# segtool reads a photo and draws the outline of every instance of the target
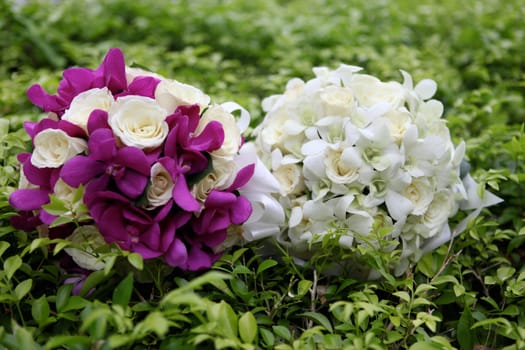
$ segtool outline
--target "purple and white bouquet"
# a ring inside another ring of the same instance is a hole
[[[258,223],[265,214],[267,204],[279,211],[270,195],[279,186],[257,158],[253,146],[244,143],[242,134],[249,124],[249,112],[231,101],[220,105],[210,103],[210,97],[195,87],[140,69],[126,66],[122,52],[118,49],[111,49],[98,69],[76,68],[65,69],[56,95],[48,94],[40,85],[34,85],[28,91],[29,100],[49,114],[38,122],[26,122],[24,126],[32,141],[32,151],[18,155],[21,166],[20,187],[10,195],[10,204],[19,211],[19,216],[12,218],[13,225],[26,229],[54,227],[55,232],[74,243],[89,242],[87,248],[69,247],[66,251],[81,268],[92,270],[102,269],[105,263],[96,256],[97,247],[113,242],[123,250],[140,254],[145,259],[161,258],[170,266],[192,271],[209,268],[224,249],[242,239],[251,239],[274,234],[284,217],[277,212],[273,219]],[[231,112],[240,111],[238,121]],[[64,210],[57,215],[56,205]]]
[[[398,243],[390,249],[402,250],[397,266],[393,266],[398,274],[406,270],[410,262],[417,261],[424,253],[434,249],[464,229],[466,220],[451,231],[448,221],[459,210],[476,209],[468,218],[478,215],[480,208],[497,203],[500,199],[486,191],[480,198],[477,193],[477,185],[469,175],[460,173],[465,151],[465,143],[454,146],[444,119],[442,102],[431,98],[438,88],[434,80],[426,79],[414,86],[411,76],[402,70],[404,82],[384,82],[373,76],[360,73],[361,67],[342,65],[333,71],[325,67],[314,68],[315,78],[307,81],[296,78],[289,81],[283,94],[270,96],[262,102],[266,117],[255,131],[259,155],[280,183],[280,193],[277,197],[286,212],[286,223],[277,239],[297,257],[308,259],[316,250],[325,236],[338,232],[336,236],[341,247],[355,247],[361,244],[374,244],[369,237],[373,227],[388,232],[386,239]]]

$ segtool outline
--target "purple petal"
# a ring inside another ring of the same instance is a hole
[[[89,134],[92,134],[95,130],[100,129],[110,129],[108,122],[108,115],[107,111],[100,110],[96,109],[91,112],[89,118],[88,117],[87,129]]]
[[[176,158],[177,158],[177,149],[178,143],[177,132],[178,126],[177,126],[172,129],[169,132],[164,144],[164,154],[169,157]]]
[[[38,124],[37,122],[36,122],[27,121],[23,122],[24,129],[25,129],[27,133],[33,140],[36,135],[36,133],[37,133],[35,129],[36,129]]]
[[[156,258],[162,255],[162,252],[154,249],[151,249],[147,246],[140,243],[139,244],[135,244],[133,247],[133,252],[139,253],[142,257],[144,259],[151,259]]]
[[[241,169],[237,174],[236,178],[232,184],[226,191],[232,191],[240,188],[244,186],[252,177],[254,173],[255,165],[256,164],[251,164]]]
[[[27,96],[31,102],[35,105],[39,107],[46,112],[63,110],[67,107],[55,96],[49,94],[39,85],[34,85],[29,88],[27,92]]]
[[[124,209],[122,215],[125,219],[136,224],[142,225],[146,225],[147,226],[152,224],[152,220],[151,219],[146,213],[136,207],[132,206],[127,200],[126,206],[128,206],[128,208]]]
[[[215,190],[211,190],[205,202],[205,207],[221,208],[228,207],[234,204],[237,200],[237,196],[230,192],[221,191]]]
[[[162,254],[161,252],[160,245],[161,241],[160,232],[160,228],[158,224],[153,224],[147,231],[140,235],[140,240],[141,244],[144,244],[152,250],[158,252],[158,256]]]
[[[188,134],[195,131],[198,125],[200,117],[200,108],[198,104],[193,104],[195,105],[184,105],[177,107],[175,113],[179,113],[182,115],[186,116],[188,121],[187,129],[187,133],[185,134]]]
[[[209,269],[214,262],[220,257],[220,254],[214,254],[205,252],[199,247],[195,245],[192,245],[187,260],[186,269],[190,271],[197,271],[205,269]]]
[[[41,208],[45,204],[49,202],[49,191],[45,190],[37,189],[20,189],[15,191],[10,195],[9,200],[9,204],[13,207],[19,210],[26,211],[36,210]]]
[[[39,214],[39,217],[43,224],[50,225],[57,217],[58,216],[50,214],[44,210],[41,210]]]
[[[65,163],[60,172],[60,176],[66,184],[75,188],[82,184],[87,184],[91,179],[104,173],[105,169],[105,165],[102,163],[90,157],[80,155],[72,158]]]
[[[14,228],[22,230],[29,231],[35,230],[38,226],[42,224],[42,223],[39,217],[34,215],[33,211],[23,211],[18,213],[18,215],[12,216],[10,219],[10,223]]]
[[[188,253],[186,247],[183,242],[179,238],[175,238],[165,254],[165,260],[168,265],[175,267],[181,267],[185,266],[188,259]]]
[[[210,121],[206,126],[199,135],[191,139],[191,149],[200,151],[204,151],[211,152],[220,148],[224,141],[224,131],[221,123],[214,121]]]
[[[218,246],[223,243],[227,236],[227,229],[223,229],[223,230],[216,231],[210,234],[199,236],[199,241],[206,246],[210,248],[214,248]]]
[[[38,168],[32,165],[29,158],[28,161],[24,162],[22,168],[23,166],[23,171],[28,181],[32,184],[43,187],[50,188],[50,180],[52,169],[50,168]]]
[[[64,120],[60,120],[58,123],[57,128],[63,131],[67,134],[72,137],[85,138],[87,136],[84,130],[80,127],[68,121]]]
[[[243,196],[239,196],[235,205],[230,208],[230,217],[233,224],[240,225],[244,223],[250,216],[252,212],[252,208],[251,204],[249,200]]]
[[[107,129],[96,129],[90,136],[88,143],[90,153],[90,157],[94,159],[103,161],[109,163],[113,158],[117,150],[117,146],[116,141],[113,134],[111,130]]]
[[[142,150],[138,148],[132,147],[125,147],[118,150],[116,155],[114,159],[114,163],[119,164],[127,168],[132,169],[144,175],[149,176],[150,174],[150,167],[149,162],[146,156]]]
[[[126,76],[125,71],[125,63],[124,56],[121,50],[117,48],[112,48],[107,53],[101,66],[103,70],[104,79],[105,85],[115,95],[125,90],[127,86]]]
[[[94,87],[102,87],[100,86],[93,86],[93,82],[96,77],[96,73],[92,70],[87,68],[77,67],[72,67],[67,69],[63,73],[63,78],[58,87],[57,91],[59,96],[60,96],[69,102],[78,94]]]
[[[200,209],[200,206],[197,200],[194,198],[189,190],[185,177],[182,174],[175,179],[173,179],[175,183],[173,191],[173,198],[176,204],[184,210],[187,211],[196,211]]]
[[[127,196],[134,199],[140,196],[144,191],[148,183],[148,177],[142,174],[140,174],[132,170],[127,169],[124,173],[124,176],[115,178],[115,182],[120,191]]]
[[[124,94],[138,95],[141,96],[149,97],[153,99],[155,98],[155,90],[160,81],[159,79],[152,77],[136,77],[130,84],[128,87],[128,92]]]

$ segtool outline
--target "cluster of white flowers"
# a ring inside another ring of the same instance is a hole
[[[390,229],[389,238],[398,241],[402,254],[397,268],[398,274],[407,268],[409,261],[415,261],[427,250],[430,242],[444,242],[452,237],[447,221],[461,208],[468,209],[486,205],[479,198],[468,200],[475,191],[467,191],[466,186],[475,186],[468,175],[466,183],[460,176],[460,167],[465,151],[464,142],[454,148],[443,114],[443,104],[432,98],[438,86],[433,80],[425,79],[414,86],[410,75],[403,71],[404,82],[383,82],[373,76],[359,73],[360,67],[342,65],[334,71],[324,67],[314,68],[315,78],[306,82],[297,78],[288,81],[284,94],[271,96],[262,101],[266,117],[255,131],[258,150],[263,160],[280,183],[281,187],[279,200],[287,215],[287,224],[277,239],[299,257],[309,256],[308,245],[319,240],[335,227],[342,228],[345,233],[338,241],[343,247],[361,243],[358,238],[369,234],[374,223]],[[468,202],[472,205],[468,208],[461,205]]]

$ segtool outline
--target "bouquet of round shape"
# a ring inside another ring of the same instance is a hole
[[[287,222],[277,240],[289,248],[296,257],[307,259],[315,252],[315,244],[330,236],[336,238],[339,247],[355,247],[361,244],[374,244],[373,231],[386,233],[382,238],[393,243],[387,249],[402,251],[395,270],[399,274],[406,270],[410,262],[417,261],[422,255],[450,239],[464,227],[466,220],[452,233],[447,221],[460,209],[476,209],[469,218],[479,213],[479,208],[499,202],[499,198],[487,192],[482,199],[477,195],[477,185],[461,166],[465,150],[464,142],[454,148],[445,120],[441,118],[443,111],[443,103],[431,98],[437,90],[437,84],[431,79],[422,80],[414,88],[411,76],[403,70],[404,83],[384,82],[373,76],[359,73],[360,67],[342,65],[333,71],[325,67],[314,68],[315,78],[306,82],[297,78],[288,81],[284,94],[271,96],[263,100],[263,109],[267,114],[256,130],[256,143],[261,157],[281,185],[279,200],[286,212]]]
[[[32,152],[20,154],[21,170],[20,188],[10,195],[10,204],[19,210],[19,215],[12,219],[13,226],[25,229],[53,227],[49,233],[76,243],[89,240],[90,246],[84,250],[72,248],[65,249],[80,267],[91,270],[101,269],[105,264],[94,254],[97,247],[105,243],[115,243],[123,250],[138,253],[145,259],[162,258],[168,265],[186,270],[208,269],[224,249],[244,233],[243,227],[254,213],[249,191],[244,195],[242,190],[254,180],[264,180],[265,174],[253,174],[266,169],[257,165],[257,157],[244,150],[242,133],[249,123],[249,113],[234,103],[210,104],[210,97],[196,88],[141,69],[127,67],[120,49],[111,49],[98,69],[70,68],[65,70],[56,95],[50,95],[37,84],[28,89],[29,100],[49,114],[38,122],[26,122],[24,126],[32,141]],[[272,183],[254,186],[263,191],[272,191]],[[234,110],[241,110],[240,121],[231,114]],[[253,202],[265,197],[261,194]],[[259,213],[264,208],[257,204]]]

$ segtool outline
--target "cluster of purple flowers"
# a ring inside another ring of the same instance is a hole
[[[212,153],[220,150],[225,140],[225,130],[220,121],[215,120],[199,125],[204,107],[200,101],[179,101],[168,110],[165,104],[156,108],[165,112],[165,118],[159,122],[164,134],[159,145],[136,146],[121,135],[112,121],[111,110],[95,108],[90,111],[84,124],[64,115],[71,112],[76,96],[91,91],[108,91],[115,102],[128,101],[131,97],[148,104],[157,104],[156,91],[163,78],[152,73],[136,74],[130,77],[122,52],[117,49],[111,49],[98,69],[70,68],[65,70],[56,95],[49,94],[39,85],[32,86],[27,92],[31,102],[50,114],[39,122],[27,122],[23,125],[33,142],[33,152],[18,155],[21,166],[21,177],[27,181],[10,196],[10,203],[20,214],[11,221],[15,227],[31,230],[40,225],[49,225],[57,218],[43,208],[57,192],[58,185],[73,189],[84,186],[83,203],[87,206],[91,219],[80,224],[94,224],[107,243],[115,243],[125,250],[139,253],[144,259],[163,258],[168,265],[191,271],[208,268],[220,255],[220,247],[232,227],[243,224],[252,214],[251,202],[237,191],[250,180],[254,171],[254,163],[235,170],[227,186],[208,188],[205,198],[197,198],[192,188],[214,169]],[[152,205],[148,193],[155,185],[153,168],[163,170],[165,187],[169,192],[159,204]],[[133,116],[126,115],[126,128],[135,128],[137,133],[154,128],[147,115],[141,125],[134,125]],[[73,227],[66,225],[62,228],[64,238],[72,233]],[[121,113],[133,113],[133,109],[128,109]]]

